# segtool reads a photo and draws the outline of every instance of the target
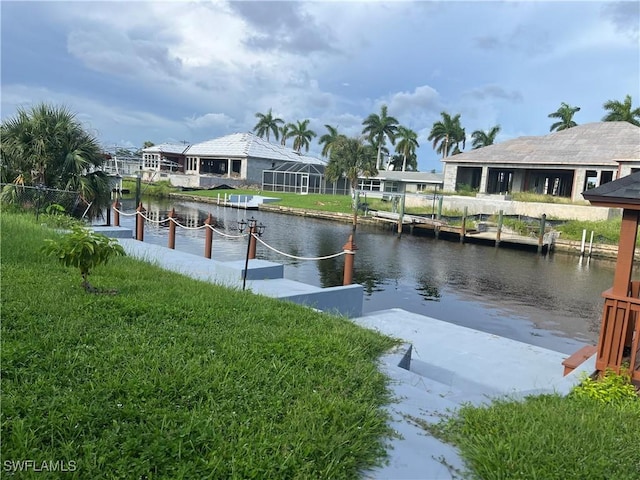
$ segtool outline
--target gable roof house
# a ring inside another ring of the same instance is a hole
[[[303,155],[287,147],[269,142],[253,134],[254,133],[236,133],[188,146],[181,151],[152,147],[142,150],[145,163],[143,178],[147,180],[158,179],[157,171],[161,179],[169,179],[174,186],[197,187],[207,188],[224,184],[233,186],[244,185],[261,185],[264,170],[274,169],[284,164],[324,165],[323,161],[315,157]]]
[[[503,194],[515,192],[530,192],[567,197],[575,201],[583,199],[582,192],[640,170],[640,128],[627,122],[598,122],[585,124],[543,136],[526,136],[444,158],[444,190],[453,191],[464,185],[476,190],[481,194]]]

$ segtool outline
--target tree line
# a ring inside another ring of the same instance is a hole
[[[362,141],[367,142],[376,152],[376,168],[385,167],[381,163],[384,157],[388,158],[387,166],[391,165],[394,170],[417,170],[416,150],[419,146],[417,132],[400,124],[396,118],[388,114],[387,106],[383,105],[379,114],[371,114],[363,120]],[[293,149],[299,152],[304,148],[308,152],[312,138],[317,137],[317,133],[309,128],[309,120],[287,123],[282,119],[274,116],[271,109],[266,113],[255,113],[258,120],[252,131],[269,142],[271,133],[285,147],[288,139],[293,139]],[[433,124],[427,139],[431,142],[434,149],[443,158],[460,153],[465,149],[467,140],[466,129],[461,125],[461,114],[452,115],[444,110],[440,119]],[[640,127],[640,108],[633,108],[631,95],[627,95],[623,101],[609,100],[602,105],[606,113],[601,121],[625,121]],[[547,117],[558,120],[551,125],[550,132],[559,131],[576,126],[572,116],[581,109],[562,102],[557,111],[550,113]],[[501,129],[501,125],[496,125],[486,130],[476,130],[471,133],[472,149],[477,149],[494,144]],[[344,136],[338,132],[338,127],[326,124],[327,133],[319,137],[318,143],[322,148],[322,156],[328,157],[335,142]],[[396,148],[392,155],[387,145],[387,141]]]

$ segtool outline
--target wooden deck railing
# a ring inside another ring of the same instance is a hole
[[[601,371],[611,369],[620,374],[624,364],[629,363],[629,372],[633,380],[640,382],[640,282],[635,281],[630,284],[629,295],[624,297],[613,294],[612,288],[602,293],[605,300],[596,363],[596,368]]]

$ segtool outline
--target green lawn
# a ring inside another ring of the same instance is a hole
[[[640,478],[640,398],[612,405],[590,398],[563,397],[556,395],[529,397],[523,401],[500,400],[484,407],[463,406],[457,413],[435,425],[422,424],[425,429],[459,448],[468,468],[464,478],[488,480],[517,479],[572,480],[597,479],[636,480]]]
[[[395,341],[357,326],[347,320],[296,305],[196,281],[126,257],[119,257],[94,272],[90,280],[96,287],[119,290],[117,295],[85,294],[79,273],[39,254],[44,239],[58,235],[34,222],[33,216],[4,213],[2,217],[2,319],[1,334],[2,406],[2,460],[74,461],[78,469],[64,478],[181,479],[259,478],[264,479],[352,479],[384,457],[383,440],[390,434],[383,405],[389,401],[386,379],[376,368],[376,361]],[[19,478],[50,478],[33,472]]]

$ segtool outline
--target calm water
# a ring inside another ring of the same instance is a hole
[[[615,264],[607,260],[584,259],[562,254],[539,255],[535,253],[439,240],[405,234],[401,238],[387,230],[362,225],[358,227],[354,280],[365,287],[364,312],[370,312],[395,307],[571,354],[582,344],[596,342],[602,306],[601,292],[611,287]],[[267,227],[261,239],[277,250],[300,257],[322,257],[341,251],[351,232],[349,224],[265,212],[240,210],[186,202],[164,202],[153,199],[144,203],[150,215],[162,220],[172,206],[176,209],[180,223],[192,226],[201,225],[209,212],[215,217],[218,229],[228,234],[237,234],[237,221],[253,216]],[[291,260],[259,244],[256,257],[284,264],[286,278],[324,287],[342,284],[344,257],[319,261]],[[221,261],[245,259],[246,241],[229,239],[213,233],[213,258]],[[177,228],[176,249],[199,255],[204,253],[204,230],[186,230]],[[167,227],[146,223],[144,241],[167,246]],[[121,225],[134,228],[133,217],[121,217]],[[134,202],[125,200],[123,210],[133,212]]]

